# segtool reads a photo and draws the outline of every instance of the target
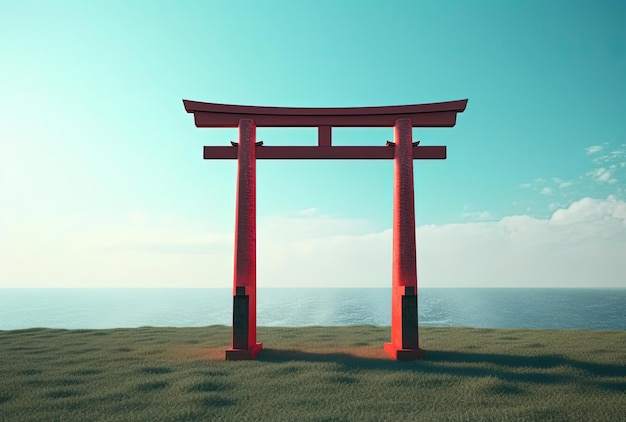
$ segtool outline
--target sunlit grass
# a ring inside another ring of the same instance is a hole
[[[382,350],[382,343],[389,340],[389,328],[362,326],[344,327],[258,328],[258,339],[266,345],[256,361],[224,361],[224,350],[230,343],[230,327],[215,326],[200,328],[151,328],[96,330],[65,330],[39,329],[0,331],[0,420],[273,420],[311,421],[336,420],[530,420],[623,420],[626,413],[626,331],[544,330],[503,330],[421,327],[420,344],[426,351],[426,361],[400,362],[389,360]]]

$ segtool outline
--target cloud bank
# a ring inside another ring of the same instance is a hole
[[[522,215],[505,217],[498,221],[422,226],[417,229],[417,247],[418,279],[421,287],[626,287],[626,203],[610,196],[606,199],[583,198],[566,208],[556,209],[548,220]],[[130,225],[115,229],[63,233],[29,223],[0,227],[0,287],[232,287],[233,253],[233,231],[196,233],[193,227],[146,227],[131,218]],[[391,271],[391,230],[375,231],[367,221],[323,215],[316,210],[307,210],[290,216],[275,216],[259,219],[257,239],[257,286],[276,287],[389,287]]]

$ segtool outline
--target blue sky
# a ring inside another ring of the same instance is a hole
[[[426,145],[448,145],[448,160],[415,161],[416,214],[418,229],[418,280],[421,287],[536,287],[626,287],[626,121],[623,117],[626,65],[626,6],[620,1],[539,1],[361,2],[345,1],[196,2],[98,1],[3,1],[0,5],[0,287],[230,287],[232,280],[236,162],[202,160],[202,145],[226,145],[237,138],[236,129],[198,129],[183,108],[182,99],[247,105],[322,107],[394,105],[470,99],[454,128],[414,129],[414,138]],[[389,161],[259,161],[257,165],[258,286],[385,287],[390,285],[393,163]],[[316,129],[258,129],[256,137],[267,145],[315,145]],[[382,145],[393,136],[391,129],[334,129],[334,145]]]

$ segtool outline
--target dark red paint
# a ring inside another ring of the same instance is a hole
[[[394,159],[394,147],[382,146],[260,146],[256,148],[256,159]],[[446,146],[414,146],[411,151],[413,159],[446,159]],[[204,146],[204,159],[237,159],[237,149],[230,146]]]

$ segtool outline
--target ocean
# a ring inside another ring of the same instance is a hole
[[[146,326],[169,327],[194,327],[212,325],[230,325],[232,321],[232,288],[214,289],[0,289],[0,330],[12,330],[38,327],[72,329],[128,328]],[[432,288],[420,288],[418,292],[419,326],[456,326],[486,328],[575,329],[612,330],[626,330],[626,289],[602,289]],[[391,288],[340,289],[300,289],[259,288],[257,292],[257,325],[290,327],[364,325],[389,326],[391,315]]]

